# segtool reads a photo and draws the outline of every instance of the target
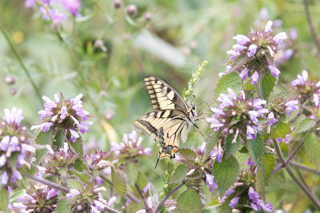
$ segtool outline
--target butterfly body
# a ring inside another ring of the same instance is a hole
[[[196,126],[195,122],[197,118],[196,108],[193,104],[190,108],[179,94],[170,86],[158,78],[153,76],[146,76],[144,80],[154,111],[149,112],[141,116],[134,122],[134,126],[146,134],[153,136],[155,141],[159,141],[160,150],[157,163],[163,158],[174,158],[179,149],[179,139],[184,143],[187,139],[189,130],[192,125]]]

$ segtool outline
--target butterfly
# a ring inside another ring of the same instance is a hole
[[[144,80],[154,111],[149,112],[141,116],[134,122],[134,126],[146,134],[154,136],[154,141],[159,140],[160,149],[159,151],[158,158],[155,168],[160,160],[166,158],[175,158],[175,154],[179,151],[179,137],[183,143],[187,140],[189,130],[193,124],[198,130],[198,128],[195,122],[198,116],[195,105],[193,105],[190,108],[180,95],[169,85],[160,79],[154,76],[146,76]]]

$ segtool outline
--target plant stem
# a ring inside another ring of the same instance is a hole
[[[42,178],[37,177],[30,175],[26,173],[24,175],[28,178],[30,179],[46,185],[61,191],[67,193],[70,191],[68,188],[61,186],[55,183]]]
[[[302,164],[295,162],[291,161],[290,160],[289,165],[299,169],[301,169],[314,174],[319,175],[320,175],[320,172],[319,172],[316,170]]]
[[[318,40],[317,35],[313,26],[312,20],[311,17],[309,10],[309,7],[308,0],[304,0],[304,6],[307,19],[309,28],[310,31],[317,48],[318,52],[317,50],[317,57],[319,56],[320,52],[320,45]]]
[[[111,186],[114,187],[113,183],[112,182],[106,175],[101,172],[100,171],[99,177],[103,179],[105,181]],[[131,192],[127,191],[126,192],[126,196],[136,203],[140,203],[141,201],[132,194]]]
[[[136,188],[140,196],[143,201],[144,205],[144,208],[147,209],[148,208],[147,203],[146,203],[143,195],[140,189],[137,184],[135,184],[135,188]]]
[[[285,167],[287,171],[293,180],[301,189],[308,197],[317,208],[319,211],[320,209],[320,203],[316,196],[303,184],[302,184],[294,174],[289,165],[287,165],[286,164],[286,161],[282,153],[277,141],[274,139],[273,138],[273,143],[277,154],[282,164],[287,166],[285,166]]]
[[[31,77],[31,76],[28,70],[24,64],[19,54],[15,48],[1,24],[0,25],[0,29],[3,34],[5,37],[5,38],[9,44],[10,47],[13,53],[17,59],[19,61],[20,65],[24,71],[28,78],[32,86],[35,91],[38,98],[40,102],[40,104],[42,104],[42,100],[41,95],[36,85]]]
[[[288,165],[290,161],[300,149],[304,143],[303,140],[298,147],[293,151],[295,152],[292,152],[286,161],[285,165],[283,164],[280,165],[275,169],[274,170],[272,173],[272,174],[276,172],[278,170],[282,168],[287,166]]]
[[[188,180],[183,180],[182,182],[171,191],[164,197],[158,205],[154,212],[155,213],[157,213],[160,209],[161,207],[168,198],[183,186],[187,181]]]

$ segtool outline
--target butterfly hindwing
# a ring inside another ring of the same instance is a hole
[[[150,97],[152,105],[155,110],[174,109],[179,110],[186,111],[188,110],[188,106],[187,105],[180,95],[171,87],[160,79],[156,77],[152,76],[148,76],[144,78],[144,81]]]

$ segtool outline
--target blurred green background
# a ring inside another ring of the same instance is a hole
[[[316,47],[309,29],[302,0],[277,0],[273,1],[241,0],[174,0],[170,1],[124,0],[120,9],[115,9],[112,0],[81,0],[81,18],[69,17],[61,22],[62,41],[48,20],[43,20],[37,8],[25,8],[25,0],[0,0],[0,23],[7,33],[30,73],[41,94],[53,99],[53,95],[62,92],[67,99],[73,98],[80,93],[84,94],[84,109],[95,115],[94,124],[84,136],[84,141],[100,141],[101,149],[108,150],[112,140],[120,142],[123,133],[131,132],[134,128],[132,124],[140,115],[152,110],[142,79],[148,75],[154,75],[162,79],[182,94],[192,73],[206,59],[209,63],[195,87],[193,103],[198,104],[203,101],[211,103],[214,95],[213,90],[218,79],[218,73],[227,70],[222,64],[226,57],[226,53],[236,42],[231,38],[238,34],[247,34],[251,27],[263,30],[267,20],[274,20],[274,33],[285,31],[289,37],[282,50],[293,49],[293,54],[291,58],[284,60],[279,59],[278,67],[281,72],[276,90],[283,90],[281,83],[291,82],[304,69],[308,70],[311,79],[320,79],[319,60]],[[43,108],[34,90],[4,36],[0,33],[0,115],[3,116],[3,109],[15,106],[23,109],[25,119],[23,123],[30,126],[40,118],[37,112]],[[297,194],[298,188],[290,187],[291,181],[279,185],[276,180],[284,174],[279,173],[271,180],[277,185],[272,185],[267,196],[277,209],[282,202],[292,202],[305,195]],[[154,155],[140,163],[140,169],[145,170],[149,181],[156,185],[156,191],[161,192],[162,177],[162,168],[154,169],[158,151],[151,138],[139,134],[144,137],[144,145],[152,148]],[[309,7],[316,33],[320,34],[320,1],[309,1]],[[204,140],[199,133],[192,128],[189,135],[189,139],[183,146],[192,148],[202,144]],[[135,4],[138,10],[136,16],[126,15],[126,5]],[[5,78],[10,75],[16,77],[16,82],[11,85],[6,83]],[[95,45],[96,40],[102,40],[107,52]],[[289,34],[294,28],[297,33],[297,40]],[[206,131],[207,126],[204,122],[200,125],[202,130]],[[145,13],[150,13],[152,17],[147,21]]]

